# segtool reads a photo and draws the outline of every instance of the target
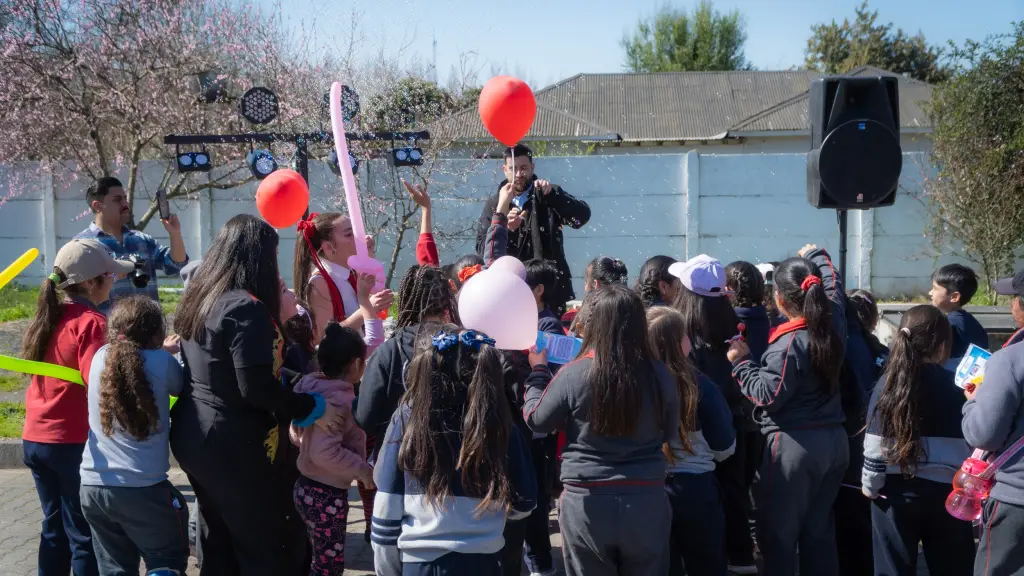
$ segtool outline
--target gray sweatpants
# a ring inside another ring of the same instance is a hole
[[[560,499],[559,520],[562,538],[566,576],[667,576],[669,563],[669,539],[671,531],[671,508],[662,483],[650,485],[619,485],[584,488],[565,485]]]
[[[764,562],[763,576],[791,576],[797,573],[797,552],[799,547],[799,574],[819,576],[836,576],[839,572],[834,526],[833,505],[849,461],[849,449],[845,429],[839,426],[825,428],[803,429],[775,432],[768,435],[758,481],[753,488],[756,510],[758,542]]]

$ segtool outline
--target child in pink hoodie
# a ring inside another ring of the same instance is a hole
[[[349,508],[348,490],[354,479],[363,487],[373,487],[373,470],[366,458],[366,435],[355,423],[352,417],[352,406],[355,395],[354,384],[362,378],[367,347],[360,333],[331,321],[317,350],[317,361],[322,372],[305,376],[294,388],[296,392],[318,393],[345,415],[344,425],[329,432],[315,426],[304,428],[290,427],[291,441],[301,449],[297,464],[301,475],[296,483],[293,494],[296,509],[306,524],[313,550],[310,574],[318,576],[341,576],[344,570],[344,553],[347,518]]]

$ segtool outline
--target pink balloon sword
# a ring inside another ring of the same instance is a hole
[[[384,289],[384,265],[369,255],[363,219],[356,185],[349,156],[342,114],[341,97],[342,86],[338,81],[331,85],[330,96],[330,115],[335,147],[340,168],[348,211],[352,224],[356,247],[356,255],[350,257],[347,264],[350,269],[360,273],[374,275],[376,279],[375,292]]]

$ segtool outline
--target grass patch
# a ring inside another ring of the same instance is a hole
[[[29,378],[26,376],[18,376],[0,375],[0,392],[14,392],[22,390],[27,387],[27,385]]]
[[[159,293],[160,305],[165,315],[175,313],[180,303],[182,293],[176,292],[160,291]]]
[[[23,403],[5,402],[0,402],[0,438],[17,438],[21,437],[25,419],[25,407]]]
[[[19,284],[12,283],[0,289],[0,322],[4,322],[29,318],[34,314],[38,295],[38,289],[24,286]]]

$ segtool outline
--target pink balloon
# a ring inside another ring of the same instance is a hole
[[[537,339],[538,312],[534,295],[523,279],[505,270],[489,269],[475,275],[463,285],[458,298],[458,311],[464,327],[485,333],[496,341],[496,348],[507,350],[526,350],[533,346]]]
[[[503,270],[514,274],[525,281],[526,278],[526,270],[524,264],[518,259],[512,256],[503,256],[494,261],[489,268],[491,270]]]
[[[374,274],[377,280],[374,290],[380,292],[384,287],[383,265],[369,256],[366,241],[365,228],[358,196],[358,192],[349,156],[341,109],[341,84],[335,81],[331,87],[329,99],[332,130],[334,138],[335,150],[338,158],[349,216],[352,224],[357,255],[350,257],[348,264],[351,269],[364,274]]]

